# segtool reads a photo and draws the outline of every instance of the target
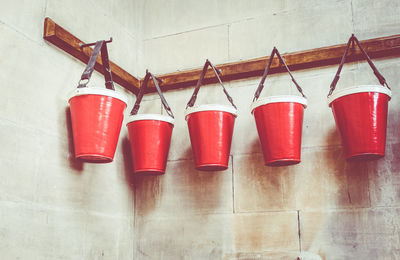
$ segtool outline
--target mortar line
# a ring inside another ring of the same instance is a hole
[[[199,31],[216,28],[221,27],[222,27],[228,24],[229,23],[223,23],[225,24],[220,24],[207,26],[194,29],[169,34],[156,36],[155,37],[147,38],[143,39],[144,42],[152,40],[155,40],[169,37],[174,36],[180,35],[182,34],[194,32]]]
[[[302,146],[301,149],[303,150],[314,149],[312,148],[319,149],[324,149],[328,150],[332,148],[333,149],[342,147],[341,146],[341,144],[334,144],[330,145],[324,145],[306,146]],[[240,152],[233,154],[239,156],[243,156],[255,154],[262,154],[262,151],[259,152],[255,151],[251,151],[247,152]],[[167,160],[169,161],[173,161],[186,160],[183,158],[181,159],[177,159]],[[188,157],[187,159],[189,159]]]
[[[370,168],[372,167],[370,162],[366,164],[367,170],[367,175],[368,183],[367,181],[368,186],[367,184],[368,188],[367,190],[368,192],[368,196],[369,208],[373,208],[372,204],[371,193],[371,173]]]
[[[301,254],[302,251],[301,236],[301,232],[300,217],[300,210],[297,210],[297,214],[298,228],[298,232],[299,246],[299,250]]]
[[[212,25],[206,25],[202,27],[192,28],[194,29],[188,29],[184,31],[178,32],[173,33],[161,34],[154,36],[149,36],[146,38],[141,39],[145,41],[169,37],[170,36],[174,36],[186,33],[194,32],[209,29],[220,27],[227,25],[229,26],[233,24],[250,21],[258,19],[264,16],[264,14],[260,14],[262,15],[257,15],[252,17],[238,18],[240,19],[225,22]],[[273,15],[277,14],[282,12],[278,11],[276,12],[272,12]]]
[[[355,33],[354,18],[354,13],[353,4],[353,0],[350,0],[351,12],[351,17],[352,29],[353,33]]]
[[[287,209],[274,209],[276,210],[260,211],[239,211],[235,212],[235,214],[240,215],[250,215],[252,214],[265,215],[277,213],[297,213],[297,210]]]
[[[250,20],[252,20],[255,18],[243,18],[245,19],[241,19],[224,23],[206,26],[200,27],[179,32],[161,35],[153,36],[155,37],[144,38],[143,41],[146,41],[160,39],[172,36],[175,36],[187,33],[195,32],[210,29],[212,29],[225,26],[229,26],[233,24],[233,23],[237,23]]]
[[[0,24],[4,26],[6,28],[16,33],[30,41],[42,47],[41,42],[40,42],[35,39],[34,39],[27,35],[23,32],[21,31],[16,27],[13,26],[15,25],[11,25],[2,20],[0,20]]]
[[[227,43],[228,59],[229,61],[231,57],[230,58],[231,54],[230,56],[230,24],[228,24],[227,27],[227,39],[228,37]]]
[[[89,209],[64,208],[60,206],[51,206],[45,203],[38,202],[21,199],[17,201],[13,200],[4,200],[0,201],[0,205],[8,207],[18,206],[20,207],[24,207],[28,209],[34,209],[46,211],[51,212],[64,213],[85,214],[105,218],[109,218],[123,220],[129,219],[130,217],[129,215],[121,214],[119,213],[115,215]]]
[[[132,260],[134,260],[136,255],[136,248],[135,241],[137,229],[136,228],[137,224],[137,220],[136,213],[137,215],[136,202],[136,187],[135,183],[136,183],[134,180],[133,187],[133,196],[134,194],[133,203],[134,203],[133,208],[133,231],[132,248],[133,252],[132,253]]]
[[[231,155],[231,159],[232,175],[232,209],[234,215],[235,213],[235,196],[234,181],[234,170],[233,159],[233,155]]]
[[[45,0],[44,11],[44,17],[48,17],[47,16],[46,13],[47,15],[47,10],[48,0]]]

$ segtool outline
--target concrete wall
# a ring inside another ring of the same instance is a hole
[[[192,92],[192,88],[167,92],[166,97],[176,115],[176,119],[166,175],[155,177],[133,177],[126,130],[123,126],[114,163],[98,165],[81,163],[73,159],[73,147],[67,96],[75,87],[85,65],[42,40],[43,20],[47,15],[84,41],[92,41],[113,36],[114,42],[109,47],[111,59],[134,75],[143,76],[146,67],[156,74],[201,67],[207,57],[216,64],[267,55],[275,44],[282,53],[346,42],[352,31],[361,39],[398,34],[400,4],[391,0],[281,1],[242,1],[238,0],[202,1],[187,0],[161,1],[134,1],[18,0],[0,4],[0,27],[2,38],[0,45],[0,78],[4,85],[0,101],[0,249],[2,259],[294,259],[301,254],[308,259],[400,259],[400,179],[400,127],[398,94],[399,58],[377,60],[376,64],[393,88],[393,97],[389,108],[387,151],[386,157],[378,161],[365,163],[348,163],[344,161],[331,112],[327,106],[325,97],[336,66],[294,72],[309,99],[304,121],[302,163],[292,167],[272,168],[263,166],[261,150],[249,106],[259,78],[225,84],[240,110],[236,122],[229,169],[223,172],[207,173],[195,171],[186,123],[182,112]],[[377,82],[366,63],[347,64],[338,87]],[[274,75],[269,77],[263,94],[295,93],[286,75]],[[200,91],[197,103],[228,103],[219,86],[205,86]],[[158,96],[153,94],[145,97],[140,112],[162,112]],[[103,78],[95,71],[91,86],[103,86]],[[129,109],[135,98],[129,94]]]
[[[113,37],[114,41],[109,46],[110,58],[133,74],[137,69],[138,24],[139,2],[118,0],[108,1],[34,0],[36,1],[18,0],[0,2],[0,34],[2,38],[0,45],[0,78],[2,83],[0,101],[0,245],[1,259],[133,259],[133,231],[134,201],[130,167],[124,159],[124,151],[128,148],[121,137],[113,163],[100,165],[80,163],[73,158],[72,136],[67,98],[69,93],[74,90],[85,65],[42,39],[44,18],[48,16],[86,42]],[[92,86],[104,87],[104,78],[95,71],[91,81]],[[133,95],[129,95],[130,106],[135,99]],[[121,136],[127,136],[124,126]]]
[[[400,190],[399,179],[400,165],[399,100],[398,102],[400,58],[376,59],[377,66],[392,86],[393,96],[389,109],[387,151],[386,158],[377,161],[348,163],[344,160],[332,113],[326,104],[326,96],[337,67],[333,66],[293,72],[308,97],[309,105],[305,112],[301,163],[295,166],[274,168],[264,166],[256,129],[249,107],[260,78],[225,83],[240,112],[236,120],[229,170],[221,172],[207,173],[195,171],[187,127],[182,114],[194,88],[166,92],[166,97],[176,115],[176,121],[166,175],[157,177],[139,177],[135,183],[135,259],[294,259],[301,254],[304,259],[380,259],[400,259]],[[347,42],[352,32],[362,39],[398,34],[400,4],[396,1],[374,1],[348,0],[326,1],[235,1],[161,1],[149,0],[144,4],[143,46],[138,63],[156,73],[163,73],[201,67],[207,57],[216,64],[268,55],[275,45],[282,52],[297,51]],[[345,65],[338,88],[358,84],[378,84],[367,63],[361,62]],[[297,93],[286,74],[269,76],[263,94]],[[200,91],[197,103],[228,103],[219,86],[203,86]],[[147,103],[147,107],[161,106],[155,95]]]

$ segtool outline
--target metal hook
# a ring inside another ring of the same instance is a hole
[[[154,75],[153,75],[156,80],[157,80],[160,85],[164,82],[164,80],[159,78]],[[150,74],[151,76],[151,74],[147,68],[146,70],[146,74]]]
[[[85,44],[79,43],[79,48],[82,49],[82,48],[92,46],[96,44],[96,42],[91,43]],[[106,43],[111,43],[113,40],[111,36],[110,39],[110,40],[103,42]]]

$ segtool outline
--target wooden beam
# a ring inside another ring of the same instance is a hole
[[[281,55],[285,58],[287,64],[292,71],[323,66],[339,64],[347,43],[343,44],[291,53]],[[79,44],[83,42],[57,24],[49,18],[45,18],[43,38],[75,57],[84,62],[87,62],[92,52],[91,48],[80,49]],[[242,61],[216,65],[217,68],[222,70],[222,81],[228,81],[261,76],[269,58],[269,56]],[[400,56],[400,35],[389,36],[361,41],[362,45],[371,58]],[[165,91],[178,88],[190,87],[195,85],[203,69],[199,68],[193,70],[189,70],[171,73],[156,76],[162,80],[161,88]],[[129,90],[136,94],[142,81],[131,75],[113,62],[110,63],[114,81]],[[358,47],[353,50],[350,50],[349,56],[345,62],[353,62],[363,59]],[[215,83],[218,81],[210,68],[204,79],[204,84],[210,84]],[[271,73],[277,73],[284,72],[276,57],[272,62]],[[103,73],[100,56],[96,64],[95,69],[101,73]],[[154,92],[155,90],[150,80],[148,92]]]
[[[346,43],[343,44],[320,48],[284,54],[283,55],[287,64],[292,71],[323,66],[339,64],[346,47]],[[262,75],[268,61],[269,56],[259,58],[224,64],[216,65],[217,68],[222,70],[222,80],[226,82],[232,80],[243,79]],[[392,35],[394,36],[383,37],[361,41],[361,44],[371,58],[394,56],[400,56],[400,35]],[[161,87],[164,91],[179,88],[189,87],[195,85],[201,73],[202,69],[197,69],[177,72],[156,76],[163,81]],[[350,50],[349,55],[345,62],[353,62],[363,59],[360,51],[357,47],[353,50]],[[274,58],[271,68],[271,74],[285,71],[279,65],[278,59]],[[210,68],[205,77],[205,84],[217,83],[217,80]],[[155,92],[155,88],[151,87],[148,92]]]
[[[43,38],[47,41],[53,44],[83,62],[87,63],[91,54],[93,49],[88,47],[81,49],[79,48],[79,44],[86,44],[76,37],[54,22],[54,21],[47,17],[44,22],[44,29]],[[136,78],[120,67],[116,64],[110,60],[110,67],[112,72],[113,80],[120,85],[125,88],[134,93],[137,93],[140,86],[140,81]],[[103,74],[103,70],[101,58],[99,56],[94,69]]]

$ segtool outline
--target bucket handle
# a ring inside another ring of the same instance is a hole
[[[222,87],[224,92],[227,97],[228,100],[235,109],[237,109],[238,108],[234,105],[233,100],[227,91],[222,82],[219,76],[220,70],[217,70],[213,64],[207,59],[204,65],[202,72],[198,81],[197,82],[196,86],[192,95],[188,103],[187,104],[186,109],[189,107],[193,107],[194,104],[197,98],[197,95],[204,78],[208,68],[208,66],[210,66],[215,74],[219,82]]]
[[[350,45],[352,46],[351,48],[354,49],[356,43],[358,47],[372,69],[375,75],[379,81],[381,85],[390,89],[385,79],[382,74],[381,74],[373,63],[371,59],[361,45],[359,41],[353,33],[348,41],[346,48],[341,60],[339,67],[335,76],[330,86],[330,90],[328,96],[332,95],[332,94],[336,87],[338,81],[340,77],[340,74],[346,59],[347,54],[350,48]]]
[[[135,115],[137,114],[140,107],[140,104],[143,97],[148,84],[148,82],[150,78],[151,77],[155,87],[159,95],[164,108],[169,116],[173,118],[174,118],[174,116],[171,109],[168,104],[160,88],[158,83],[158,79],[151,73],[147,70],[146,71],[146,75],[143,81],[138,95],[134,106],[130,114],[131,115]]]
[[[78,88],[83,88],[87,86],[93,73],[97,58],[101,51],[101,56],[104,73],[105,81],[105,85],[107,89],[114,90],[114,86],[111,72],[107,46],[106,44],[113,40],[108,41],[100,40],[102,41],[97,41],[91,55],[87,65],[84,71],[78,84]],[[94,44],[88,44],[80,46],[81,48],[93,45]]]
[[[264,83],[269,72],[272,61],[276,53],[280,63],[280,67],[283,64],[286,70],[289,74],[291,78],[297,89],[304,98],[306,97],[303,92],[302,89],[296,81],[293,76],[287,65],[276,47],[274,47],[269,58],[267,67],[265,69],[262,77],[254,96],[253,101],[253,102],[257,100],[259,97],[264,87]]]

